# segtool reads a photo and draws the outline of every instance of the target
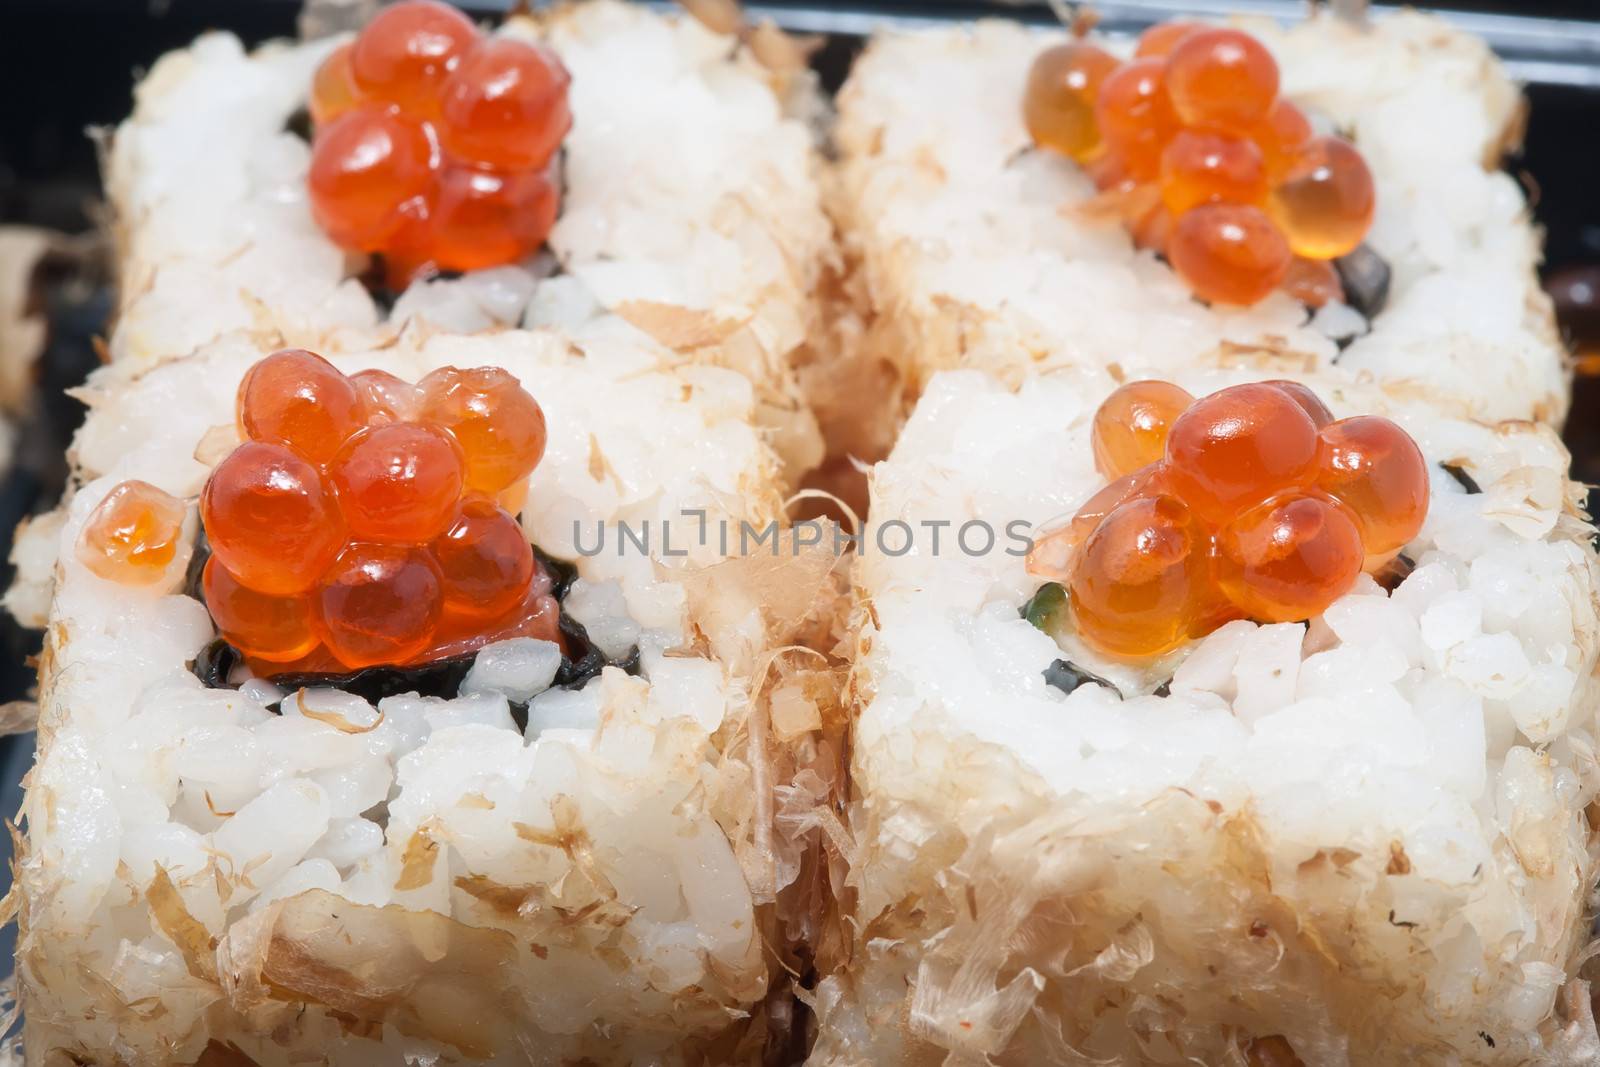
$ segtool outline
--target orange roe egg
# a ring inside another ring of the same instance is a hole
[[[1070,580],[1074,551],[1111,511],[1135,497],[1168,491],[1164,464],[1153,464],[1112,482],[1091,496],[1079,508],[1067,524],[1044,533],[1034,541],[1026,558],[1025,568],[1030,575],[1064,583]]]
[[[1265,622],[1293,622],[1313,617],[1350,589],[1363,568],[1364,556],[1360,529],[1347,510],[1326,496],[1292,492],[1271,498],[1245,512],[1222,528],[1217,536],[1218,581],[1229,599],[1253,619]]]
[[[365,420],[362,400],[351,380],[321,357],[302,348],[278,351],[255,364],[242,380],[238,393],[238,419],[243,435],[252,440],[285,445],[316,464],[327,461],[339,450],[346,438],[360,428]]]
[[[452,527],[431,546],[442,574],[445,611],[476,619],[492,619],[505,613],[523,599],[534,573],[535,562],[530,544],[517,520],[490,501],[479,499],[466,502]]]
[[[1375,214],[1376,193],[1372,175],[1360,154],[1351,144],[1335,137],[1318,137],[1307,143],[1269,200],[1271,212],[1295,254],[1317,259],[1331,259],[1348,254],[1363,242]]]
[[[1419,534],[1426,516],[1429,502],[1428,466],[1414,440],[1396,423],[1378,416],[1359,416],[1330,423],[1321,429],[1321,461],[1316,484],[1355,512],[1361,526],[1367,555],[1380,556],[1397,551]]]
[[[1129,175],[1139,180],[1152,180],[1158,173],[1163,146],[1177,128],[1164,82],[1166,65],[1160,58],[1135,59],[1119,67],[1105,78],[1096,102],[1095,116],[1101,135],[1109,149],[1121,157],[1121,163]]]
[[[127,585],[151,585],[162,578],[173,561],[180,542],[187,509],[185,503],[145,481],[129,480],[116,485],[91,513],[81,531],[76,550],[77,558],[99,578]]]
[[[1164,456],[1169,429],[1178,416],[1194,402],[1194,398],[1178,385],[1158,380],[1129,382],[1119,387],[1100,405],[1093,420],[1091,438],[1096,467],[1106,477],[1114,481],[1161,460]]]
[[[318,595],[322,639],[336,658],[352,669],[381,664],[404,664],[425,651],[434,637],[442,614],[442,576],[430,553],[416,546],[353,543],[342,552],[326,576]]]
[[[499,506],[508,513],[514,516],[520,516],[526,505],[529,493],[529,482],[525,479],[516,481],[509,487],[496,495],[494,499]]]
[[[367,422],[373,425],[414,420],[420,403],[420,396],[415,386],[379,369],[366,369],[350,375],[350,382],[360,397]]]
[[[1208,537],[1185,505],[1174,496],[1158,495],[1133,499],[1110,512],[1091,533],[1076,556],[1068,589],[1079,635],[1090,645],[1113,656],[1139,657],[1156,655],[1179,645],[1189,637],[1190,617],[1208,578]]]
[[[338,508],[316,467],[284,446],[251,441],[240,445],[220,463],[206,484],[201,497],[201,515],[213,555],[243,584],[259,592],[282,596],[303,592],[314,584],[344,545],[345,532]]]
[[[1267,49],[1252,36],[1239,30],[1209,27],[1186,36],[1176,44],[1167,60],[1166,84],[1174,112],[1183,124],[1246,132],[1267,115],[1279,93],[1279,67]]]
[[[315,611],[312,597],[308,595],[274,596],[257,592],[242,585],[214,557],[207,561],[203,574],[203,589],[207,607],[218,629],[227,641],[245,655],[272,662],[289,662],[309,654],[320,643],[315,631]]]
[[[1300,109],[1288,101],[1280,98],[1272,106],[1263,120],[1254,127],[1251,136],[1262,153],[1269,180],[1277,181],[1299,157],[1301,152],[1311,139],[1313,131],[1310,123]]]
[[[1136,184],[1129,175],[1123,161],[1114,153],[1102,153],[1094,159],[1082,164],[1082,168],[1098,190],[1107,190],[1127,184]]]
[[[367,251],[378,250],[401,229],[408,217],[422,210],[421,199],[430,187],[433,147],[421,126],[380,105],[368,104],[352,109],[316,133],[308,182],[311,208],[318,224],[340,245]]]
[[[439,139],[446,153],[485,167],[513,170],[540,168],[551,159],[572,124],[566,95],[571,76],[550,50],[512,38],[500,37],[483,40],[463,55],[457,67],[443,84],[440,109]]]
[[[351,45],[345,43],[331,52],[315,72],[309,100],[309,109],[313,123],[321,127],[354,107],[363,100],[363,94],[354,81],[350,63]]]
[[[1035,143],[1078,161],[1085,161],[1099,154],[1102,148],[1100,132],[1095,117],[1095,102],[1105,78],[1118,66],[1117,59],[1103,50],[1080,40],[1048,47],[1036,57],[1029,71],[1023,106],[1024,123]]]
[[[384,99],[422,117],[431,117],[437,110],[441,85],[462,54],[479,36],[472,22],[454,7],[436,0],[403,0],[381,10],[355,39],[350,58],[353,81],[366,95]]]
[[[1190,35],[1205,28],[1204,24],[1182,21],[1171,21],[1151,26],[1140,35],[1135,52],[1136,57],[1167,57],[1179,43]]]
[[[1169,245],[1171,234],[1175,224],[1174,216],[1163,203],[1157,203],[1137,217],[1130,225],[1130,232],[1138,248],[1151,249],[1164,253]]]
[[[1177,219],[1166,249],[1173,268],[1197,296],[1212,303],[1247,306],[1260,300],[1277,288],[1287,275],[1293,256],[1283,235],[1262,210],[1254,206],[1216,203],[1195,206]]]
[[[1265,200],[1269,190],[1265,165],[1261,151],[1252,140],[1228,135],[1195,130],[1182,130],[1168,143],[1162,153],[1160,179],[1162,198],[1170,211],[1176,216],[1199,204],[1223,201],[1238,204],[1257,204]]]
[[[432,258],[432,216],[437,188],[436,182],[430,189],[426,197],[419,197],[409,203],[404,211],[402,224],[381,247],[384,282],[392,291],[401,292],[413,282],[435,276],[441,270]]]
[[[542,409],[514,376],[500,368],[484,367],[465,370],[449,367],[430,373],[419,385],[422,395],[421,416],[451,430],[466,454],[466,485],[469,490],[494,495],[531,473],[545,452],[546,426]]]
[[[518,260],[540,248],[555,222],[558,206],[558,193],[554,181],[542,170],[505,174],[453,166],[441,173],[432,206],[427,248],[430,258],[442,269],[463,271],[481,269]]]
[[[431,424],[391,423],[365,429],[350,439],[332,462],[330,474],[345,521],[353,538],[373,541],[425,543],[442,534],[454,520],[464,484],[464,469],[460,447],[447,432]]]
[[[1319,308],[1332,301],[1342,300],[1343,296],[1343,286],[1336,270],[1328,261],[1309,259],[1297,256],[1292,260],[1282,285],[1283,290],[1296,300],[1312,308]]]
[[[1319,430],[1333,421],[1332,412],[1313,390],[1301,383],[1290,380],[1271,380],[1261,383],[1275,388],[1286,394],[1301,407]]]
[[[1268,384],[1254,383],[1227,388],[1196,400],[1173,424],[1167,438],[1166,463],[1174,491],[1204,519],[1220,523],[1272,493],[1311,482],[1318,458],[1318,429],[1300,403],[1283,390]]]

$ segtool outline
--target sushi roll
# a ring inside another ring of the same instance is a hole
[[[934,375],[888,459],[872,468],[872,536],[856,562],[852,741],[853,949],[814,997],[821,1025],[812,1064],[917,1063],[1497,1064],[1594,1062],[1600,1048],[1579,966],[1590,954],[1591,891],[1596,879],[1597,581],[1600,571],[1566,453],[1551,428],[1528,421],[1482,422],[1471,411],[1341,372],[1193,368],[1110,387],[1102,375],[1064,368],[1011,384],[975,368]],[[1130,421],[1130,400],[1159,415]]]
[[[818,751],[822,673],[794,666],[781,650],[811,613],[829,568],[772,554],[725,560],[718,540],[727,523],[774,538],[783,507],[778,459],[753,423],[754,388],[735,371],[690,363],[600,314],[585,329],[418,335],[326,359],[302,349],[265,353],[250,334],[232,333],[129,378],[108,365],[81,392],[91,410],[74,446],[75,485],[58,513],[29,525],[17,558],[31,596],[49,603],[40,673],[39,756],[30,781],[18,870],[19,961],[29,1063],[228,1064],[477,1062],[752,1063],[787,1030],[786,945],[807,920],[808,834],[793,824],[828,763]]]
[[[490,34],[437,3],[395,4],[358,34],[246,51],[231,34],[212,34],[160,59],[137,88],[135,111],[109,139],[107,185],[117,244],[122,296],[109,352],[137,368],[182,355],[236,329],[324,353],[374,347],[413,323],[455,333],[582,322],[602,310],[690,361],[739,369],[756,386],[760,420],[797,476],[821,455],[817,428],[790,366],[821,327],[813,287],[832,254],[831,230],[820,206],[810,118],[817,108],[809,72],[762,65],[773,54],[689,18],[607,0],[512,17]],[[355,197],[423,189],[400,210],[362,221],[345,188],[317,187],[364,138],[431,157],[388,184]],[[404,78],[390,85],[384,50],[410,17],[469,55],[425,101],[407,98]],[[490,91],[503,66],[516,77],[518,118]],[[366,128],[346,112],[402,104],[399,133],[381,116]],[[540,56],[517,67],[516,47],[534,44]],[[440,114],[442,93],[452,93],[450,115]]]
[[[1548,300],[1538,286],[1539,241],[1516,179],[1496,168],[1521,131],[1522,97],[1483,43],[1435,17],[1406,11],[1353,27],[1325,12],[1287,29],[1263,20],[1238,20],[1233,28],[1166,24],[1134,44],[999,23],[879,36],[868,48],[838,96],[838,188],[830,203],[841,233],[860,336],[856,373],[900,393],[906,410],[936,370],[970,365],[1015,382],[1030,369],[1224,365],[1241,350],[1263,349],[1463,398],[1478,416],[1559,421],[1567,407],[1567,364]],[[1179,60],[1203,62],[1207,46],[1251,60],[1234,86],[1168,73]],[[1305,211],[1350,212],[1351,233],[1320,236]],[[1259,113],[1232,116],[1199,112],[1256,99]],[[891,427],[898,412],[891,400],[876,416]]]

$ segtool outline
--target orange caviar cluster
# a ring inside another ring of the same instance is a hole
[[[1022,113],[1032,140],[1087,167],[1102,192],[1100,201],[1125,221],[1139,244],[1160,251],[1197,297],[1216,303],[1249,306],[1280,287],[1313,307],[1342,295],[1331,261],[1352,251],[1363,241],[1375,213],[1374,179],[1356,148],[1340,138],[1314,135],[1309,121],[1293,104],[1279,96],[1279,69],[1262,43],[1240,30],[1177,22],[1155,26],[1141,37],[1134,58],[1124,63],[1087,41],[1075,40],[1044,50],[1031,66]]]
[[[551,585],[511,509],[520,508],[526,480],[542,457],[547,434],[541,408],[512,375],[497,368],[441,368],[413,386],[381,370],[346,375],[312,352],[285,349],[255,364],[238,389],[237,421],[244,440],[212,473],[201,496],[201,517],[212,553],[202,576],[207,605],[223,636],[254,662],[268,664],[269,672],[357,669],[373,665],[418,663],[466,652],[494,640],[523,635],[559,641]]]
[[[568,98],[569,74],[546,48],[506,36],[485,36],[458,10],[437,0],[402,0],[379,13],[353,41],[330,54],[315,75],[309,104],[316,131],[309,177],[310,204],[317,222],[337,243],[348,249],[385,255],[391,280],[399,284],[431,269],[474,270],[515,262],[541,247],[555,221],[561,192],[553,161],[571,122]]]
[[[1096,412],[1092,432],[1096,467],[1111,483],[1087,501],[1068,524],[1038,540],[1028,560],[1029,573],[1065,584],[1077,631],[1088,644],[1111,655],[1142,658],[1163,653],[1234,618],[1286,623],[1316,616],[1351,588],[1358,575],[1386,562],[1420,531],[1428,506],[1428,471],[1417,445],[1397,424],[1377,416],[1335,419],[1314,392],[1297,382],[1273,381],[1229,387],[1197,400],[1172,383],[1140,380],[1117,389]]]

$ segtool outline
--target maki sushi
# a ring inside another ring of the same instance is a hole
[[[1540,247],[1520,186],[1498,163],[1520,134],[1522,99],[1484,43],[1433,17],[1407,11],[1355,27],[1324,11],[1290,28],[1242,18],[1235,25],[1163,24],[1134,42],[1112,42],[1092,33],[1040,32],[1005,23],[878,36],[838,95],[839,186],[831,201],[850,271],[849,295],[862,329],[857,373],[882,383],[890,398],[877,413],[880,449],[933,372],[959,366],[982,367],[1013,383],[1034,368],[1221,365],[1262,351],[1309,365],[1338,365],[1421,391],[1457,395],[1482,417],[1559,421],[1567,407],[1567,364],[1548,301],[1536,282]]]
[[[30,780],[19,866],[20,961],[28,1056],[130,1064],[461,1061],[756,1062],[774,1025],[762,1002],[784,988],[769,972],[800,906],[778,902],[804,866],[805,835],[773,825],[774,809],[815,736],[791,713],[781,733],[768,723],[766,672],[811,606],[791,572],[777,594],[717,551],[724,522],[765,528],[781,515],[777,459],[752,423],[752,387],[731,370],[678,364],[668,349],[611,336],[603,321],[592,331],[433,336],[327,359],[299,349],[264,355],[246,335],[230,335],[127,381],[107,366],[84,391],[92,410],[75,443],[76,486],[58,513],[29,527],[22,577],[50,602],[40,674],[39,758]],[[774,669],[790,713],[807,702],[806,673]]]
[[[837,786],[831,673],[791,654],[802,636],[833,617],[832,557],[801,551],[783,527],[784,493],[821,448],[789,362],[816,324],[810,286],[830,247],[814,184],[808,78],[772,60],[772,44],[605,0],[482,28],[432,0],[403,0],[350,35],[245,52],[232,36],[210,35],[156,63],[107,153],[120,295],[107,361],[76,394],[91,410],[68,455],[74,472],[62,506],[20,531],[9,608],[41,628],[39,749],[18,846],[19,973],[29,1059],[127,1063],[757,1062],[795,1029],[789,975],[802,971],[824,883],[810,811]],[[754,537],[764,553],[727,560],[729,540]]]
[[[1592,1062],[1598,1048],[1584,980],[1597,843],[1592,823],[1598,565],[1566,453],[1551,429],[1527,420],[1488,424],[1455,407],[1332,370],[1273,377],[1240,369],[1190,369],[1112,386],[1099,374],[1063,368],[1010,385],[979,369],[934,375],[892,453],[871,472],[874,540],[857,561],[852,752],[854,941],[848,960],[816,992],[821,1032],[812,1062],[1183,1062],[1263,1064]]]
[[[211,34],[161,59],[137,88],[135,110],[109,140],[107,183],[117,241],[121,299],[109,346],[112,360],[141,367],[186,353],[237,329],[327,354],[379,346],[409,326],[460,333],[581,323],[601,312],[696,363],[732,367],[757,388],[758,417],[796,477],[821,456],[817,428],[790,366],[821,327],[812,288],[832,253],[830,229],[820,207],[810,117],[816,100],[808,72],[758,60],[772,54],[694,20],[606,0],[511,17],[491,33],[437,0],[410,0],[389,6],[356,33],[247,51],[229,34]]]

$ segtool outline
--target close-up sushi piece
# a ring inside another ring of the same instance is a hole
[[[31,523],[17,555],[26,602],[49,604],[40,674],[39,747],[19,842],[19,966],[28,1062],[155,1064],[503,1062],[758,1063],[768,1043],[790,1040],[785,954],[816,910],[805,887],[809,845],[801,820],[809,795],[795,780],[825,781],[831,761],[815,742],[821,689],[780,650],[812,610],[830,565],[779,557],[771,541],[783,508],[777,458],[754,425],[751,384],[729,369],[680,364],[665,346],[615,334],[601,318],[591,331],[416,337],[326,360],[300,349],[268,354],[238,333],[128,380],[108,366],[81,391],[91,410],[74,444],[75,486],[59,511]],[[724,560],[725,523],[769,537],[770,557]]]
[[[1592,1063],[1600,1051],[1579,966],[1590,955],[1590,893],[1595,882],[1600,568],[1565,450],[1549,427],[1526,421],[1495,422],[1333,369],[1262,383],[1260,371],[1192,369],[1114,387],[1105,375],[1063,368],[1010,385],[979,369],[936,374],[871,486],[872,538],[856,564],[852,740],[853,948],[817,992],[817,1063],[1164,1063],[1341,1065],[1359,1063]]]
[[[1031,368],[1224,365],[1240,349],[1264,348],[1460,396],[1482,417],[1559,421],[1568,406],[1566,356],[1536,274],[1541,245],[1517,179],[1497,168],[1522,134],[1522,95],[1484,42],[1436,16],[1407,11],[1353,26],[1323,8],[1288,29],[1261,18],[1208,28],[1191,22],[1159,25],[1135,43],[992,23],[876,35],[838,95],[838,188],[830,203],[841,233],[850,281],[846,288],[862,325],[858,373],[889,397],[873,417],[891,428],[937,369],[983,367],[1012,382]]]
[[[356,33],[246,50],[235,36],[216,32],[158,60],[136,89],[134,112],[109,137],[106,185],[119,252],[120,300],[109,354],[141,367],[190,352],[212,339],[238,329],[323,352],[375,347],[412,322],[455,333],[582,322],[600,310],[675,350],[684,361],[733,367],[751,379],[782,459],[798,473],[821,456],[816,424],[799,394],[791,364],[820,330],[815,283],[833,253],[830,228],[819,204],[811,117],[818,109],[812,76],[773,60],[774,48],[758,49],[687,16],[604,0],[511,17],[491,31],[433,0],[391,5]]]

